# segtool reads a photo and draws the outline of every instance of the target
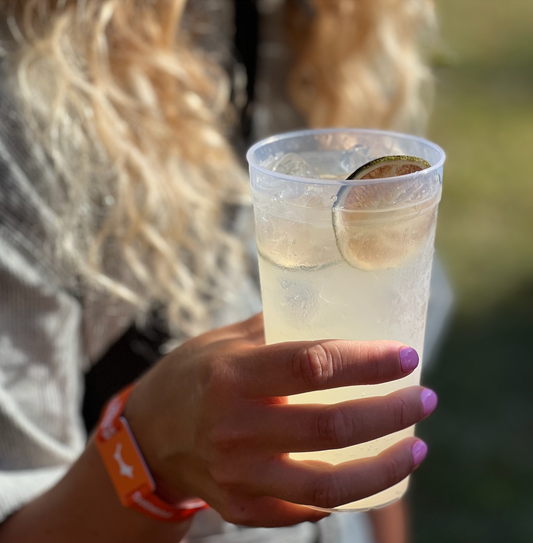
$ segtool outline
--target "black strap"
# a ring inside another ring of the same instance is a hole
[[[234,39],[235,55],[238,61],[245,67],[247,76],[247,84],[246,88],[247,96],[247,103],[242,112],[241,117],[241,133],[244,140],[247,144],[251,133],[252,123],[252,110],[251,106],[255,96],[255,87],[258,59],[259,27],[259,15],[256,3],[256,0],[235,0],[235,34]]]

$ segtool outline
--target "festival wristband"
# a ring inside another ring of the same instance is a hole
[[[100,455],[120,500],[125,507],[131,508],[153,519],[169,522],[180,522],[189,518],[199,511],[209,506],[202,500],[195,498],[185,500],[176,505],[169,504],[155,494],[156,486],[127,421],[122,415],[127,400],[135,385],[131,385],[109,400],[105,408],[98,429],[95,441]]]

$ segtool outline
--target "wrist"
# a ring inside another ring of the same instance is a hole
[[[104,410],[95,439],[98,450],[120,500],[122,504],[154,519],[171,522],[181,522],[207,506],[202,500],[174,492],[158,477],[153,476],[128,421],[129,412],[125,409],[134,386],[129,386],[111,399]]]
[[[190,493],[186,492],[173,482],[169,482],[169,463],[165,461],[166,436],[169,432],[161,426],[159,415],[149,410],[153,402],[147,401],[144,384],[143,380],[133,388],[124,410],[124,416],[128,422],[153,478],[156,486],[156,494],[169,503],[176,504],[195,497]]]

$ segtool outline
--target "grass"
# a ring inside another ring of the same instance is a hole
[[[438,361],[424,382],[439,392],[439,409],[418,431],[430,446],[430,454],[414,479],[410,496],[413,503],[415,543],[504,543],[532,543],[533,534],[533,354],[533,180],[531,163],[533,156],[533,42],[531,35],[533,4],[530,0],[438,0],[442,34],[450,65],[437,69],[438,92],[429,137],[444,147],[448,155],[444,180],[444,195],[439,214],[437,245],[456,293],[455,316]]]

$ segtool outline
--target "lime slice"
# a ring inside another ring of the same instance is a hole
[[[411,174],[432,167],[429,163],[423,159],[410,156],[399,155],[397,156],[387,156],[375,159],[367,163],[348,176],[346,180],[373,179],[379,179]]]
[[[428,190],[425,183],[413,182],[398,182],[345,186],[339,190],[333,209],[333,227],[338,248],[344,260],[353,267],[364,270],[375,270],[395,267],[416,254],[423,248],[432,230],[430,226],[435,217],[437,197],[425,194]],[[387,178],[410,174],[429,168],[430,164],[421,158],[406,156],[386,156],[372,161],[361,167],[348,177],[348,180],[366,180]]]

